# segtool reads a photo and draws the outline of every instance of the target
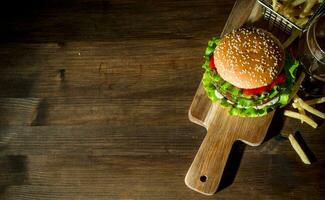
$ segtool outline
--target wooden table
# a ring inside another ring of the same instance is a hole
[[[257,149],[237,142],[232,151],[221,185],[221,191],[214,196],[207,197],[190,190],[184,185],[184,177],[204,137],[205,129],[189,122],[187,112],[202,75],[202,55],[208,40],[213,36],[219,35],[235,2],[210,0],[200,1],[130,1],[78,0],[24,1],[12,0],[7,4],[2,3],[0,10],[0,146],[0,199],[188,199],[321,199],[325,198],[324,185],[325,124],[315,130],[295,120],[283,120],[279,111],[273,121],[266,141]],[[289,141],[279,134],[294,133],[299,131],[316,159],[312,165],[304,165],[291,147]]]

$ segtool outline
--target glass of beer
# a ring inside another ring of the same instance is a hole
[[[306,32],[302,36],[299,42],[299,48],[298,55],[305,72],[309,75],[306,78],[302,87],[303,91],[311,96],[319,96],[324,95],[325,71],[325,15],[317,16],[310,24]]]

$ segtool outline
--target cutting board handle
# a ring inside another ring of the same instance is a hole
[[[220,182],[227,160],[232,147],[236,139],[234,138],[235,134],[229,132],[229,127],[223,126],[220,127],[210,126],[207,133],[189,169],[185,178],[185,184],[191,189],[206,195],[213,195],[216,191]]]

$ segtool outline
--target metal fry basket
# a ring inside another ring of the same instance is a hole
[[[325,3],[323,3],[319,6],[315,12],[309,19],[307,23],[302,27],[299,26],[294,23],[281,14],[273,10],[272,6],[270,1],[266,0],[258,0],[258,4],[262,5],[262,10],[265,21],[266,19],[270,23],[276,26],[285,32],[289,34],[295,29],[299,31],[305,31],[308,26],[310,23],[315,17],[324,13],[325,7]]]

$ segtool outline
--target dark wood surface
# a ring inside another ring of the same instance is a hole
[[[316,130],[295,120],[284,120],[278,111],[271,125],[266,141],[257,149],[237,142],[232,151],[221,182],[221,189],[215,196],[207,197],[190,190],[184,185],[184,177],[204,137],[204,128],[190,122],[187,115],[188,110],[202,75],[202,54],[210,37],[220,34],[235,1],[217,1],[213,0],[195,1],[153,1],[57,0],[43,1],[39,0],[25,1],[12,0],[2,4],[0,10],[0,199],[280,199],[324,199],[324,158],[325,128],[324,123]],[[299,131],[316,159],[312,165],[304,165],[282,135]]]

